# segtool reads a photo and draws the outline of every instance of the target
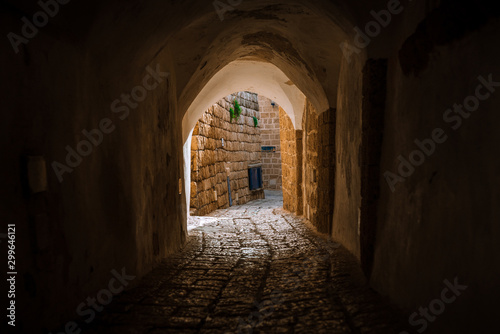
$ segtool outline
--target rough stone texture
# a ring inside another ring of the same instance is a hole
[[[477,30],[488,23],[489,20],[500,16],[500,6],[487,6],[487,0],[469,1],[459,1],[445,0],[440,2],[435,8],[429,8],[431,10],[427,17],[420,22],[414,33],[405,40],[399,52],[398,56],[402,71],[407,76],[411,74],[417,75],[421,72],[428,68],[431,61],[431,55],[438,47],[446,45],[462,38],[469,32]]]
[[[0,52],[0,58],[3,64],[1,97],[4,102],[1,126],[3,163],[1,167],[2,221],[16,222],[19,235],[17,253],[24,261],[20,262],[17,293],[19,330],[32,334],[32,329],[67,319],[79,303],[109,280],[109,270],[125,266],[139,277],[150,271],[156,262],[182,245],[185,234],[186,212],[185,193],[179,195],[179,180],[183,183],[182,128],[183,115],[204,86],[228,62],[248,55],[261,62],[270,60],[318,105],[335,104],[338,84],[336,79],[342,54],[337,46],[346,36],[345,32],[352,26],[349,9],[342,4],[295,1],[264,3],[248,1],[225,15],[225,22],[221,23],[212,2],[151,0],[147,2],[129,1],[88,0],[83,2],[72,1],[60,6],[58,14],[32,38],[15,53],[6,37]],[[83,138],[81,131],[95,128],[104,117],[112,119],[117,128],[92,152],[60,185],[49,164],[53,161],[65,161],[67,144],[73,147]],[[142,83],[148,66],[157,67],[171,76],[136,106],[130,107],[128,119],[121,120],[122,113],[111,112],[111,103]],[[24,198],[21,183],[26,180],[19,162],[22,156],[41,156],[47,161],[48,191]],[[30,19],[41,10],[38,2],[6,0],[0,7],[2,32],[21,34],[23,15]],[[243,36],[252,36],[261,31],[269,38],[263,43]],[[50,236],[51,243],[38,248],[33,245],[44,236]],[[319,42],[324,38],[317,30],[333,38],[327,46]],[[302,15],[309,15],[313,20],[304,20]],[[256,20],[260,16],[274,19]]]
[[[111,49],[106,49],[97,58],[85,56],[77,42],[58,38],[47,27],[16,55],[8,44],[1,48],[0,57],[7,67],[1,80],[7,80],[0,94],[5,102],[1,125],[2,138],[4,163],[1,168],[2,222],[16,223],[16,267],[18,274],[16,282],[16,329],[21,333],[33,333],[44,326],[65,321],[73,314],[77,305],[108,281],[110,270],[125,267],[139,277],[150,271],[160,260],[180,247],[185,239],[186,210],[184,196],[178,194],[179,181],[183,177],[181,128],[182,116],[175,107],[175,88],[171,76],[166,78],[137,105],[115,113],[109,108],[113,101],[142,83],[148,73],[145,67],[159,65],[161,71],[172,71],[162,52],[157,56],[163,60],[151,60],[125,65],[124,55],[117,56]],[[109,119],[115,127],[111,133],[103,135],[102,142],[68,172],[62,175],[63,181],[59,182],[52,165],[54,161],[66,165],[67,146],[76,149],[79,142],[87,139],[81,131],[97,129],[102,119]],[[27,156],[42,156],[47,164],[47,191],[34,194],[24,194],[22,184],[30,184],[21,162]],[[16,17],[11,17],[9,26],[1,30],[19,32],[23,23]],[[2,252],[6,253],[6,242],[2,239]],[[2,5],[2,18],[7,15]],[[5,226],[0,233],[7,233]]]
[[[401,316],[368,287],[354,258],[341,246],[314,232],[304,224],[303,220],[283,210],[281,193],[274,191],[266,194],[266,199],[252,202],[225,210],[218,210],[205,217],[190,217],[190,238],[183,250],[167,258],[164,263],[143,279],[136,288],[128,291],[116,298],[84,332],[89,334],[114,333],[291,333],[399,333]]]
[[[281,155],[280,134],[279,107],[276,103],[274,107],[271,104],[271,100],[259,94],[259,109],[261,117],[260,125],[261,131],[261,138],[262,146],[276,146],[276,152],[262,152],[262,162],[263,180],[264,188],[267,189],[281,190],[282,186],[282,176]]]
[[[243,204],[254,199],[263,198],[264,194],[263,189],[249,191],[248,168],[250,164],[261,163],[261,137],[260,128],[254,126],[253,116],[260,120],[260,114],[257,94],[246,92],[240,92],[224,98],[207,110],[197,124],[193,132],[191,148],[191,206],[194,215],[204,215],[220,208],[227,208],[229,204],[229,196],[227,182],[227,177],[230,176],[231,193],[233,205]],[[233,102],[236,98],[242,109],[239,119],[231,120],[229,110],[234,107]],[[224,147],[221,140],[224,139]],[[229,168],[229,176],[226,169]]]
[[[318,213],[316,227],[320,232],[330,234],[332,229],[332,224],[334,208],[335,188],[336,156],[336,145],[335,141],[336,137],[336,109],[332,108],[318,115],[318,135],[319,143],[318,147],[319,151],[318,158],[319,163],[318,168]]]
[[[359,229],[361,201],[361,182],[360,153],[362,137],[362,72],[366,60],[363,55],[352,55],[350,62],[342,62],[340,79],[343,83],[340,89],[336,120],[336,135],[335,139],[336,151],[336,162],[334,212],[332,228],[332,236],[360,259],[360,241]]]
[[[439,333],[481,333],[496,329],[500,291],[500,219],[499,88],[481,93],[491,93],[455,132],[443,119],[443,112],[477,92],[479,75],[500,82],[500,56],[498,3],[490,0],[402,1],[403,10],[358,54],[345,61],[341,42],[354,43],[355,27],[364,28],[376,12],[387,8],[388,1],[299,0],[281,1],[243,1],[220,20],[211,1],[111,0],[70,1],[16,54],[6,38],[0,52],[2,65],[2,119],[0,133],[2,139],[1,190],[2,221],[17,223],[18,277],[16,295],[19,332],[28,333],[71,318],[77,305],[108,283],[110,269],[125,267],[139,277],[151,270],[158,261],[182,245],[186,229],[185,193],[179,196],[179,179],[183,180],[183,116],[204,87],[232,61],[272,64],[288,78],[271,84],[277,91],[297,86],[320,113],[336,107],[336,150],[335,205],[332,235],[360,259],[359,218],[361,179],[360,143],[362,136],[362,71],[367,59],[388,59],[387,92],[381,162],[381,171],[397,172],[400,155],[406,157],[417,148],[413,140],[428,138],[435,128],[444,128],[449,139],[392,193],[380,174],[381,191],[371,285],[408,310],[408,315],[441,295],[443,280],[458,277],[468,288],[428,329],[446,325]],[[83,138],[82,129],[94,129],[103,118],[110,118],[117,127],[60,184],[49,163],[66,159],[66,145],[73,147]],[[123,112],[112,112],[111,103],[143,83],[147,65],[171,74],[122,120]],[[0,6],[1,31],[21,34],[23,15],[30,19],[40,10],[39,1],[4,0]],[[23,192],[23,185],[29,184],[22,161],[29,156],[41,156],[47,163],[47,191],[33,194]],[[215,83],[225,85],[224,78]]]
[[[330,234],[334,209],[334,202],[335,190],[334,186],[335,166],[335,138],[336,116],[335,109],[331,109],[318,115],[311,103],[307,100],[302,122],[304,147],[302,151],[303,157],[303,175],[304,181],[303,185],[304,209],[304,214],[313,225],[321,232]]]
[[[297,163],[302,155],[302,130],[295,130],[290,119],[284,110],[280,106],[279,110],[280,121],[280,135],[283,179],[283,192],[284,208],[289,211],[299,215],[302,214],[302,191],[300,182],[302,177],[302,165]]]
[[[318,139],[318,116],[312,105],[307,101],[304,112],[302,125],[303,129],[303,178],[304,182],[303,187],[303,195],[304,215],[314,226],[318,226],[316,221],[318,208],[318,169],[319,165],[318,148],[319,144]]]
[[[432,324],[440,332],[485,333],[497,328],[500,268],[499,264],[500,248],[500,189],[499,132],[497,125],[500,121],[500,91],[498,87],[467,119],[463,119],[460,127],[453,131],[455,121],[447,123],[443,118],[445,112],[456,104],[463,104],[465,99],[476,94],[476,88],[480,85],[479,76],[487,78],[490,74],[494,82],[500,82],[500,45],[491,41],[499,39],[500,21],[494,19],[481,29],[469,33],[461,39],[437,48],[431,53],[427,66],[421,69],[418,76],[406,75],[398,63],[398,53],[392,54],[388,63],[387,102],[382,150],[381,171],[397,173],[400,155],[407,159],[412,152],[419,149],[413,141],[431,138],[434,129],[441,128],[447,137],[446,143],[436,145],[436,151],[404,181],[396,184],[394,194],[380,174],[381,192],[372,285],[412,311],[439,296],[445,279],[452,280],[456,277],[469,288],[439,317],[439,324]],[[416,17],[406,12],[403,19],[413,22],[398,35],[399,46],[412,34],[414,28],[425,16]],[[463,1],[452,5],[463,9]]]

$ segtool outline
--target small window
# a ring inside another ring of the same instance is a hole
[[[261,146],[261,151],[264,152],[276,152],[276,146]]]

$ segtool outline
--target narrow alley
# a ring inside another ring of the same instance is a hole
[[[500,2],[488,0],[211,0],[84,0],[4,0],[0,2],[0,29],[4,36],[0,54],[2,69],[0,96],[2,103],[0,184],[1,202],[0,255],[3,260],[3,321],[0,334],[313,333],[479,334],[500,332],[497,319],[500,312],[500,136]]]
[[[366,286],[354,258],[341,246],[317,234],[304,224],[304,220],[282,209],[282,196],[280,191],[266,191],[266,199],[252,201],[244,205],[218,210],[207,216],[190,218],[190,237],[185,247],[180,251],[167,258],[163,264],[148,275],[134,288],[121,295],[103,311],[100,317],[86,333],[277,333],[395,333],[395,313]]]

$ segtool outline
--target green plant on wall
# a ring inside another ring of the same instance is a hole
[[[235,98],[234,102],[235,112],[236,118],[240,118],[239,117],[241,114],[242,110],[237,100]]]
[[[255,127],[259,126],[258,125],[258,121],[257,117],[253,116],[254,126]]]
[[[234,109],[232,108],[230,108],[229,113],[230,113],[230,117],[231,121],[234,119],[239,119],[240,116],[242,112],[242,110],[237,100],[235,99],[233,103],[234,105]]]

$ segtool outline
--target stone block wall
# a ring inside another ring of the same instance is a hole
[[[303,117],[304,155],[303,164],[304,162],[303,175],[304,183],[303,187],[304,205],[304,216],[315,226],[317,226],[316,218],[318,211],[318,168],[319,164],[318,149],[319,142],[318,115],[309,101],[307,101],[305,111]]]
[[[302,215],[302,193],[301,189],[302,177],[302,130],[295,130],[292,121],[283,109],[279,106],[280,126],[281,156],[282,160],[282,177],[283,205],[284,209],[297,214],[298,215]]]
[[[303,167],[303,173],[304,183],[303,187],[304,201],[304,214],[309,221],[321,232],[330,234],[333,216],[334,201],[335,155],[335,115],[335,109],[330,109],[318,115],[308,100],[303,117],[304,156]]]
[[[221,208],[229,208],[229,198],[227,182],[227,176],[230,177],[231,194],[233,205],[242,204],[255,199],[264,198],[264,189],[249,191],[248,166],[252,164],[262,163],[261,146],[261,137],[260,128],[254,126],[254,115],[260,121],[260,114],[257,94],[246,92],[240,92],[228,96],[219,101],[208,109],[197,123],[193,132],[191,150],[191,213],[195,215],[204,215]],[[229,110],[232,106],[235,98],[243,109],[239,119],[231,120]]]
[[[281,146],[280,141],[280,126],[279,107],[276,103],[274,107],[271,104],[271,100],[263,96],[259,95],[258,99],[261,118],[260,122],[262,146],[276,146],[276,152],[262,152],[262,162],[263,184],[265,189],[281,190],[282,186]]]
[[[336,151],[335,143],[336,127],[336,109],[331,108],[321,113],[318,117],[319,138],[319,153],[318,158],[319,162],[318,183],[318,205],[319,211],[316,220],[316,226],[320,232],[331,234],[334,209],[335,185]]]

